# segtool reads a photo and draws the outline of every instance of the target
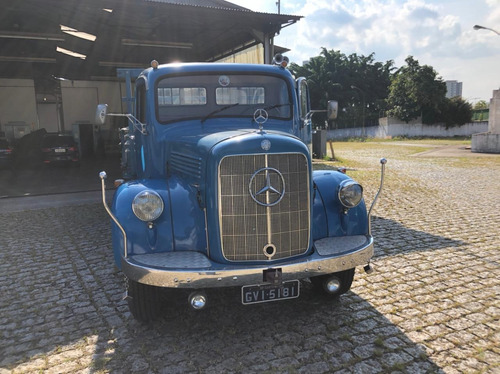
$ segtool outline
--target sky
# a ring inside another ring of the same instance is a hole
[[[337,50],[347,55],[354,53],[366,56],[374,52],[375,61],[384,62],[392,59],[397,67],[405,66],[405,58],[411,55],[422,65],[431,65],[443,80],[456,80],[463,83],[462,97],[472,103],[482,100],[490,101],[493,90],[500,89],[500,36],[489,30],[474,30],[473,26],[477,24],[500,32],[500,0],[292,0],[280,0],[281,14],[299,15],[304,17],[295,24],[282,29],[280,35],[275,37],[275,44],[292,50],[286,54],[292,62],[300,64],[312,57],[320,55],[322,48]],[[278,13],[277,0],[228,0],[234,3],[257,12]]]

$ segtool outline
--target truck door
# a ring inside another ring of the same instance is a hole
[[[312,153],[312,135],[310,111],[311,110],[309,92],[307,82],[305,78],[302,77],[297,79],[297,93],[299,102],[300,132],[300,137],[302,141],[306,144]]]

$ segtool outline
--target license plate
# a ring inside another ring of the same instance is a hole
[[[295,298],[299,297],[300,287],[298,279],[291,281],[285,282],[279,285],[260,285],[242,286],[242,303],[246,305],[249,304],[260,303]]]
[[[66,149],[55,149],[55,152],[58,153],[65,153],[66,151]]]

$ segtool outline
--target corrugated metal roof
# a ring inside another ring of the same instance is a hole
[[[146,67],[153,58],[163,63],[174,61],[212,61],[261,43],[264,35],[274,36],[280,29],[296,22],[303,17],[254,12],[222,0],[44,0],[44,6],[39,8],[39,0],[0,0],[0,23],[2,27],[0,38],[0,77],[57,76],[75,80],[91,77],[116,77],[116,67]],[[93,40],[80,38],[61,29],[61,24],[70,30],[94,36]],[[86,57],[76,58],[61,50],[66,50]]]
[[[246,11],[250,11],[249,9],[242,7],[224,0],[147,0],[145,1],[153,2],[170,3],[168,4],[183,5],[196,6],[212,8],[221,9],[225,9]]]
[[[246,12],[257,14],[261,14],[270,15],[295,17],[302,18],[302,16],[283,14],[264,12],[259,12],[253,11],[249,9],[232,3],[227,1],[221,0],[143,0],[149,2],[162,3],[174,5],[188,6],[217,9],[218,10],[224,10]]]

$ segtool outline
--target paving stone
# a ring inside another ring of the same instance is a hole
[[[464,373],[479,372],[495,374],[500,372],[500,251],[500,237],[497,232],[500,225],[500,158],[485,158],[479,162],[401,156],[389,142],[382,146],[388,157],[386,188],[375,210],[372,225],[376,243],[373,274],[368,275],[358,270],[351,291],[335,302],[325,300],[309,286],[304,286],[300,298],[282,303],[268,303],[253,307],[243,307],[228,290],[212,290],[208,296],[215,301],[210,310],[191,314],[184,297],[171,300],[163,318],[151,325],[134,322],[124,298],[124,277],[114,266],[111,246],[110,221],[101,205],[92,203],[3,213],[0,199],[0,290],[0,373],[93,373],[97,372],[176,373],[196,372],[211,373],[313,372],[358,373],[398,372],[417,373]],[[378,155],[371,150],[346,151],[341,157],[358,162],[360,166],[356,177],[363,183],[368,204],[376,193]]]

